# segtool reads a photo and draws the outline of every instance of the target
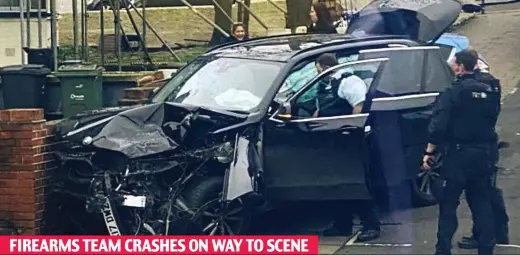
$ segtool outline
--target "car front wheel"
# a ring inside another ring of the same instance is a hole
[[[238,198],[231,201],[222,201],[220,197],[223,189],[223,177],[203,177],[188,188],[186,196],[186,203],[190,209],[195,211],[192,220],[205,235],[238,235],[246,233],[249,227],[250,221],[252,217],[250,211],[241,198]]]
[[[422,172],[418,174],[416,179],[412,181],[413,195],[413,201],[415,206],[429,206],[434,205],[438,203],[437,199],[433,196],[432,191],[432,178],[433,178],[439,175],[432,171],[428,172]]]

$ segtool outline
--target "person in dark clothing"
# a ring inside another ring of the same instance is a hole
[[[436,254],[451,254],[452,238],[458,226],[456,210],[460,202],[460,196],[465,189],[478,233],[478,254],[493,254],[495,245],[494,222],[488,219],[494,216],[491,207],[491,195],[494,190],[491,183],[498,154],[498,139],[495,128],[500,110],[500,95],[497,88],[477,80],[477,76],[474,71],[478,59],[470,52],[466,50],[456,54],[452,67],[457,77],[453,85],[440,95],[436,103],[429,128],[429,140],[423,160],[423,171],[430,171],[432,167],[432,162],[437,149],[445,148],[443,162],[439,173],[442,185],[438,185],[441,192],[436,194],[439,204],[439,212]]]
[[[495,167],[495,172],[493,176],[493,183],[494,191],[491,197],[491,202],[492,210],[494,215],[495,233],[496,242],[499,244],[509,244],[508,223],[509,220],[506,208],[502,190],[496,186],[496,182],[498,167],[498,161]],[[477,66],[474,71],[477,80],[497,88],[500,94],[501,92],[501,88],[499,80],[487,72],[482,70]],[[462,240],[458,242],[458,247],[465,249],[474,249],[478,248],[477,227],[473,225],[472,230],[472,236],[468,237],[463,237]],[[468,50],[478,58],[479,54],[474,50]],[[476,222],[473,216],[473,224]],[[467,198],[468,201],[473,198]]]
[[[336,28],[334,27],[332,19],[329,11],[325,4],[317,2],[312,5],[309,13],[312,24],[307,28],[307,32],[310,33],[333,34],[337,33]]]
[[[361,242],[364,242],[378,238],[380,235],[380,226],[381,224],[376,211],[376,207],[372,200],[354,200],[356,201],[340,202],[334,203],[333,212],[335,221],[333,227],[326,229],[323,233],[324,236],[347,236],[352,235],[354,213],[358,215],[361,221],[363,228],[357,240]],[[358,105],[361,105],[365,99],[365,92],[360,92],[359,84],[366,89],[366,86],[360,78],[354,75],[350,75],[339,81],[340,85],[337,90],[331,89],[328,90],[330,94],[324,98],[335,98],[332,100],[328,100],[328,102],[332,101],[337,105],[341,106],[340,112],[344,110],[348,112],[347,114],[356,113],[362,108]],[[338,65],[338,61],[333,54],[325,53],[316,59],[316,67],[318,74],[334,66]],[[321,116],[325,114],[334,113],[329,110],[324,109],[315,111],[315,116]],[[344,103],[337,104],[339,101],[344,101]]]
[[[245,25],[242,23],[234,23],[232,27],[232,35],[230,35],[226,41],[227,42],[231,42],[248,40],[249,38],[248,34],[247,36]]]

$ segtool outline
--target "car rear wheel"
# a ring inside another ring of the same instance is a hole
[[[421,172],[413,182],[412,180],[413,196],[413,201],[415,206],[429,206],[437,204],[437,199],[433,196],[432,191],[432,178],[439,175],[436,173],[431,171],[429,172]]]
[[[186,203],[189,208],[196,212],[192,217],[193,222],[199,227],[203,234],[212,235],[238,235],[246,233],[249,227],[252,216],[248,207],[244,205],[243,200],[239,198],[228,202],[220,200],[223,187],[223,177],[205,177],[191,185],[186,195]]]

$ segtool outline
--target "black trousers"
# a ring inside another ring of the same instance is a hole
[[[495,238],[498,243],[504,242],[508,240],[508,226],[509,218],[507,212],[502,190],[496,186],[496,173],[493,178],[494,189],[491,194],[491,208],[493,212],[493,217],[495,229]],[[471,207],[475,204],[468,201],[472,200],[478,200],[478,197],[472,197],[471,194],[466,194],[466,200],[467,200],[471,210],[473,211],[476,209]],[[473,226],[472,231],[473,237],[477,238],[478,234],[478,229],[475,223],[475,218],[472,214],[473,222]]]
[[[494,189],[491,195],[491,207],[494,215],[493,219],[495,224],[495,237],[497,242],[500,243],[508,241],[508,225],[509,219],[506,208],[502,190],[497,187],[497,178],[499,166],[499,152],[497,148],[496,154],[495,171],[492,178],[492,185]],[[475,220],[474,215],[472,215],[473,221],[472,233],[475,239],[478,235],[477,227],[475,225]],[[474,198],[466,194],[466,201],[479,198]],[[471,210],[475,210],[471,208],[472,203],[468,203]]]
[[[335,207],[334,213],[335,225],[336,228],[348,229],[352,229],[353,225],[354,216],[357,215],[360,219],[362,225],[365,230],[380,230],[381,223],[379,217],[375,203],[371,200],[354,200],[350,201],[346,201],[338,202]]]
[[[466,145],[455,144],[448,146],[440,173],[441,178],[447,181],[442,194],[439,198],[439,213],[436,252],[438,254],[451,254],[451,248],[453,236],[458,228],[457,209],[460,202],[460,197],[463,191],[471,198],[468,202],[475,220],[475,224],[478,235],[479,246],[478,250],[479,254],[492,254],[495,246],[494,223],[491,219],[494,216],[491,208],[491,196],[494,190],[492,183],[497,152],[496,144],[478,144]]]

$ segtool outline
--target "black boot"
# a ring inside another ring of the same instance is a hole
[[[477,249],[479,245],[478,242],[474,236],[470,237],[463,237],[461,241],[458,242],[458,247],[462,249]],[[496,243],[499,244],[505,244],[505,245],[509,244],[509,237],[507,233],[504,233],[496,236]]]
[[[504,226],[496,228],[496,243],[499,244],[509,244],[509,235],[508,226],[507,224]]]
[[[378,229],[363,229],[357,239],[358,242],[365,242],[370,241],[376,239],[380,237],[380,230]]]
[[[463,237],[461,241],[458,242],[458,247],[462,249],[477,249],[479,245],[479,244],[475,237],[473,236],[469,237]]]

